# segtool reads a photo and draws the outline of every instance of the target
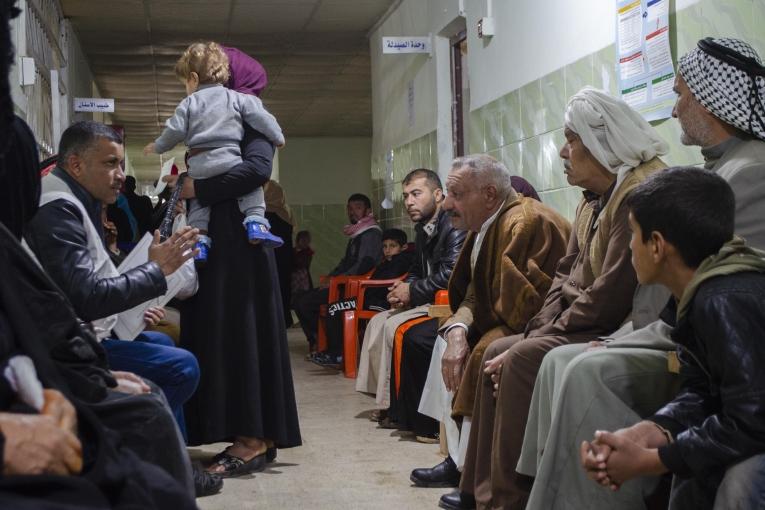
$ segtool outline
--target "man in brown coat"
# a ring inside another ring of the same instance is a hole
[[[443,419],[428,401],[433,399],[443,401],[441,396],[447,392],[456,392],[456,410],[472,409],[471,402],[479,376],[481,356],[485,347],[498,338],[524,331],[527,322],[538,311],[551,284],[557,262],[564,255],[571,225],[554,210],[538,201],[517,194],[510,185],[510,174],[503,164],[488,155],[474,155],[456,159],[447,180],[448,194],[443,206],[457,229],[469,231],[449,283],[449,300],[453,314],[438,332],[447,345],[445,351],[436,347],[433,356],[441,370],[434,372],[433,360],[420,408],[436,419]],[[434,468],[414,470],[410,479],[418,486],[455,486],[459,476],[452,455]],[[468,363],[471,351],[477,360]],[[434,388],[433,378],[444,391]],[[450,452],[456,447],[451,440]],[[451,407],[446,405],[447,416]]]
[[[492,344],[485,352],[481,365],[484,370],[476,390],[470,434],[459,493],[447,494],[440,499],[442,508],[482,508],[523,509],[528,496],[529,482],[516,472],[535,380],[544,355],[558,345],[585,342],[615,330],[629,317],[637,281],[630,259],[628,213],[624,200],[631,190],[653,173],[666,167],[657,156],[666,153],[667,146],[644,119],[624,102],[598,90],[587,87],[575,95],[567,105],[565,130],[566,142],[560,150],[569,183],[584,188],[584,197],[577,211],[574,234],[570,239],[566,255],[559,263],[554,281],[539,312],[529,322],[524,333],[503,338]]]

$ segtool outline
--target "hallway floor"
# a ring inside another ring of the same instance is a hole
[[[378,429],[376,424],[368,420],[369,411],[375,408],[374,398],[355,392],[354,381],[333,370],[324,369],[305,360],[307,344],[300,328],[290,328],[288,334],[303,442],[302,447],[279,451],[277,461],[262,472],[236,479],[226,479],[221,494],[197,500],[201,510],[238,509],[421,509],[436,508],[439,496],[450,490],[414,488],[408,479],[413,468],[433,466],[442,460],[438,453],[438,446],[417,443],[412,436],[389,430]],[[189,449],[193,458],[208,458],[226,445],[219,444]]]

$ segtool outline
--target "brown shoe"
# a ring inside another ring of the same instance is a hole
[[[372,411],[371,412],[369,416],[370,421],[377,422],[379,423],[381,421],[387,417],[387,414],[388,410],[386,409],[376,409]]]

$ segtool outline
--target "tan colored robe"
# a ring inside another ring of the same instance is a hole
[[[475,263],[475,270],[471,271],[470,258],[476,234],[472,233],[467,237],[449,282],[449,299],[453,314],[442,327],[441,331],[456,323],[468,325],[468,341],[471,347],[471,353],[455,401],[453,412],[459,415],[471,415],[475,388],[481,369],[480,364],[485,348],[496,339],[524,331],[527,323],[539,310],[550,287],[558,261],[565,253],[571,229],[569,222],[551,208],[538,201],[518,195],[518,199],[505,204],[495,220],[487,230]]]

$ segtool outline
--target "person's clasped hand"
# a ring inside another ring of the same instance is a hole
[[[387,300],[392,307],[399,309],[408,307],[411,301],[410,288],[409,290],[410,284],[407,282],[399,281],[396,282],[388,288],[389,292],[387,296]]]
[[[28,414],[0,413],[0,430],[5,440],[2,462],[2,475],[31,475],[50,474],[64,476],[80,474],[83,465],[82,446],[76,435],[77,429],[77,421],[75,409],[69,401],[58,391],[45,389],[42,415]]]
[[[58,426],[63,429],[75,434],[77,433],[77,418],[76,411],[72,404],[68,401],[64,395],[57,390],[51,389],[43,389],[44,402],[41,414],[51,417]]]
[[[198,249],[193,249],[199,234],[199,229],[186,226],[173,233],[166,241],[160,243],[160,234],[157,229],[154,233],[154,238],[149,248],[149,260],[157,263],[165,276],[170,275],[178,269],[189,259],[198,253]]]
[[[113,390],[123,393],[137,395],[151,392],[151,388],[147,385],[145,381],[135,374],[131,372],[121,371],[110,371],[117,382],[117,387]]]
[[[493,391],[493,395],[496,399],[498,393],[499,383],[503,365],[506,358],[509,354],[509,350],[504,351],[504,352],[485,362],[484,373],[485,375],[489,376],[492,382]]]

